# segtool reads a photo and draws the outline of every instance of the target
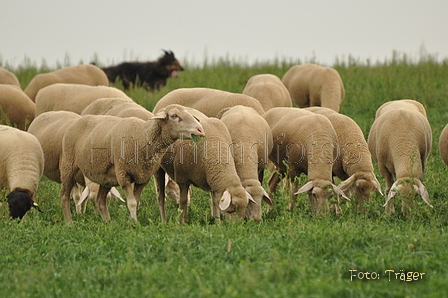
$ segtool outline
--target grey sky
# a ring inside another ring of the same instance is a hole
[[[201,63],[205,56],[210,60],[228,56],[231,60],[249,62],[271,60],[275,58],[309,59],[314,56],[318,63],[332,65],[336,57],[343,58],[351,55],[364,61],[368,58],[374,61],[390,58],[393,50],[418,58],[421,46],[441,59],[448,58],[448,1],[444,0],[382,0],[372,1],[356,0],[288,1],[278,0],[272,1],[262,0],[254,1],[236,0],[216,1],[194,0],[151,1],[145,0],[76,0],[42,0],[38,1],[20,0],[9,1],[0,0],[0,60],[14,66],[21,63],[26,56],[39,65],[44,58],[49,66],[54,66],[58,60],[62,64],[67,53],[72,65],[81,62],[89,63],[96,53],[100,62],[107,65],[127,60],[154,60],[162,54],[161,49],[172,50],[180,60]]]

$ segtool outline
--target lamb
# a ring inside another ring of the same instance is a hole
[[[277,107],[269,110],[263,116],[271,127],[274,141],[274,146],[269,157],[278,169],[279,173],[272,176],[269,183],[271,193],[275,193],[278,183],[285,174],[294,184],[292,194],[292,203],[289,208],[293,209],[297,198],[297,194],[301,193],[308,192],[312,213],[326,213],[328,210],[327,202],[334,194],[338,194],[348,200],[343,191],[332,183],[332,167],[338,156],[338,142],[337,135],[331,123],[327,117],[304,110],[296,108],[285,108]],[[308,174],[308,182],[298,190],[298,181],[294,180],[302,173]]]
[[[226,125],[230,134],[233,145],[233,156],[237,173],[243,186],[253,198],[257,204],[248,204],[246,211],[246,217],[252,219],[256,222],[261,222],[262,214],[261,204],[263,200],[271,206],[273,205],[272,201],[267,193],[262,186],[262,180],[264,169],[267,165],[273,145],[272,133],[268,124],[261,115],[258,114],[253,108],[242,106],[236,106],[224,110],[216,116]]]
[[[103,85],[104,86],[108,86],[108,80],[106,74],[98,67],[94,65],[89,64],[85,65],[81,65],[66,67],[48,73],[36,74],[24,90],[33,102],[39,90],[47,86],[58,83],[83,84],[93,86]]]
[[[339,113],[341,103],[345,95],[343,82],[339,74],[335,69],[321,66],[314,64],[306,64],[304,65],[297,65],[290,68],[283,76],[282,81],[290,93],[292,101],[300,107],[320,106],[330,108]]]
[[[153,110],[154,113],[166,106],[170,104],[178,104],[198,110],[209,117],[214,117],[223,109],[237,105],[241,105],[253,107],[261,116],[264,112],[262,105],[255,99],[246,95],[219,90],[206,88],[181,88],[170,92],[158,101]]]
[[[39,115],[33,122],[28,129],[28,132],[35,136],[41,144],[45,160],[43,175],[50,180],[61,184],[61,175],[59,167],[62,151],[62,141],[64,134],[67,129],[74,121],[79,119],[81,116],[75,113],[67,111],[51,111]],[[76,209],[77,213],[85,213],[86,207],[86,201],[82,199],[82,186],[78,184],[75,184],[72,195],[76,205]],[[100,186],[86,179],[86,184],[90,191],[90,195],[94,198]],[[121,199],[118,192],[114,189],[112,192],[116,196]]]
[[[191,135],[204,135],[203,126],[185,108],[179,105],[171,105],[159,111],[154,117],[147,121],[134,117],[123,118],[105,115],[86,115],[75,121],[68,127],[63,139],[61,164],[60,165],[62,186],[60,194],[64,217],[68,225],[72,223],[69,201],[70,194],[75,182],[84,185],[82,174],[93,182],[100,184],[96,205],[104,221],[110,220],[106,202],[106,194],[114,186],[120,186],[125,194],[131,218],[137,221],[137,209],[142,191],[159,165],[164,150],[178,138],[191,138]]]
[[[338,186],[344,193],[356,193],[357,197],[358,210],[363,210],[364,202],[370,202],[370,196],[375,189],[382,194],[380,184],[375,175],[370,152],[362,131],[356,122],[348,116],[338,113],[331,109],[322,107],[311,107],[305,109],[314,113],[326,116],[330,120],[337,135],[340,148],[340,153],[339,157],[333,165],[333,175],[344,181]]]
[[[18,86],[12,85],[0,84],[0,124],[8,125],[16,127],[22,130],[26,130],[27,126],[34,120],[35,110],[35,104]]]
[[[38,185],[44,169],[44,155],[40,143],[34,136],[27,132],[8,126],[0,125],[0,169],[0,189],[7,189],[11,192],[7,195],[9,207],[10,216],[15,219],[22,219],[28,210],[34,207],[40,211],[40,209],[35,201]]]
[[[252,97],[258,100],[261,104],[264,110],[267,111],[274,107],[292,107],[292,102],[291,97],[288,90],[283,83],[277,76],[270,74],[259,74],[250,78],[242,92],[242,93]]]
[[[179,223],[184,224],[188,219],[187,193],[191,184],[206,191],[210,191],[212,202],[212,215],[216,221],[220,222],[220,208],[227,217],[235,219],[245,218],[247,205],[256,203],[242,185],[236,171],[231,147],[232,139],[224,123],[217,118],[209,118],[198,111],[191,109],[190,113],[199,118],[206,132],[206,138],[199,141],[195,144],[188,141],[179,140],[171,146],[171,150],[167,150],[161,162],[161,167],[154,176],[156,181],[159,205],[162,221],[166,221],[165,208],[164,184],[165,171],[180,187],[180,210]]]
[[[432,142],[432,133],[430,125],[425,115],[423,104],[413,100],[396,100],[387,102],[380,107],[377,111],[375,120],[371,128],[368,138],[368,146],[373,158],[378,165],[380,173],[384,178],[386,182],[386,191],[387,197],[385,205],[387,214],[395,212],[394,203],[394,199],[397,195],[402,197],[402,211],[405,216],[409,216],[409,211],[413,208],[413,204],[412,200],[416,198],[416,195],[420,195],[427,204],[432,207],[428,193],[421,181],[428,156],[431,150]]]
[[[129,101],[133,101],[124,92],[116,88],[104,86],[91,86],[80,84],[69,84],[59,83],[57,84],[53,84],[41,89],[38,93],[35,100],[36,104],[36,116],[42,113],[49,111],[65,110],[74,112],[80,115],[84,109],[95,100],[102,98],[121,98]]]
[[[5,84],[17,86],[17,87],[21,88],[20,83],[18,79],[15,74],[2,67],[0,67],[0,84]]]
[[[110,115],[120,117],[122,118],[127,117],[135,117],[139,118],[143,120],[148,120],[155,115],[149,111],[142,106],[131,100],[122,98],[101,98],[94,101],[90,104],[82,111],[81,115]]]

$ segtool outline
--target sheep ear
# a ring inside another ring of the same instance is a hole
[[[77,202],[77,206],[81,206],[82,203],[87,199],[90,194],[90,190],[88,186],[87,185],[82,193],[81,197],[78,203]]]
[[[390,200],[397,194],[398,190],[398,188],[397,181],[395,182],[394,183],[389,191],[388,195],[387,196],[385,204],[384,203],[383,207],[386,207]]]
[[[266,191],[263,188],[263,199],[266,203],[272,207],[273,206],[273,202]]]
[[[312,181],[310,181],[307,183],[298,190],[294,195],[298,195],[296,194],[307,192],[311,190],[314,186]]]
[[[229,108],[225,108],[219,111],[218,113],[215,117],[219,119],[221,119],[224,114],[225,113],[231,109],[231,107],[227,107]]]
[[[251,202],[257,205],[257,203],[246,189],[245,193],[246,191],[246,196],[249,201],[249,203]]]
[[[433,207],[430,203],[430,201],[429,194],[424,186],[420,180],[417,180],[417,193],[423,198],[424,202],[430,206],[432,209]]]
[[[345,199],[349,201],[350,201],[350,200],[340,188],[333,184],[332,183],[332,188],[335,193],[342,196]]]
[[[348,191],[353,185],[355,181],[355,174],[354,174],[349,177],[349,178],[344,181],[340,183],[338,187],[344,192]]]
[[[121,195],[115,187],[112,187],[110,191],[111,195],[112,195],[119,199],[120,201],[125,202],[125,201],[122,197]]]
[[[224,211],[225,210],[230,206],[231,200],[231,196],[229,192],[229,191],[226,190],[223,194],[222,198],[220,200],[219,204],[219,208]]]
[[[382,195],[384,195],[382,192],[380,183],[379,182],[376,177],[375,175],[374,177],[374,181],[376,190]]]
[[[166,111],[161,111],[157,113],[153,116],[155,117],[153,117],[148,120],[155,120],[159,119],[163,120],[167,118],[168,114]]]

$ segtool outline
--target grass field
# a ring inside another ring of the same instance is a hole
[[[349,203],[343,205],[343,215],[312,216],[307,198],[302,196],[294,212],[287,211],[288,190],[280,189],[274,199],[275,205],[261,224],[224,222],[220,226],[211,222],[208,194],[198,189],[193,190],[189,225],[180,226],[176,222],[178,212],[176,204],[168,200],[167,209],[168,223],[161,224],[153,182],[146,186],[138,215],[139,223],[135,224],[128,219],[129,213],[125,204],[117,200],[110,200],[111,223],[105,224],[90,203],[86,215],[74,215],[74,226],[68,226],[64,223],[58,193],[61,186],[42,177],[36,200],[45,213],[31,211],[21,223],[10,220],[5,199],[6,192],[2,192],[0,214],[0,288],[3,297],[316,297],[448,297],[448,202],[448,170],[441,158],[438,147],[439,134],[448,122],[448,62],[437,62],[423,57],[419,62],[411,63],[404,57],[396,57],[390,61],[372,64],[353,61],[339,63],[334,66],[341,74],[346,90],[341,112],[353,118],[367,136],[377,108],[386,101],[407,98],[418,100],[425,105],[433,133],[433,146],[423,181],[430,195],[434,210],[419,201],[418,212],[410,219],[404,219],[399,212],[390,217],[384,217],[384,198],[375,192],[364,213],[357,213]],[[159,98],[170,91],[182,87],[208,87],[240,93],[250,76],[260,73],[271,73],[281,77],[294,62],[280,62],[243,66],[224,60],[197,67],[186,67],[178,79],[171,79],[161,92],[149,93],[139,88],[127,93],[136,101],[151,110]],[[24,89],[35,73],[49,71],[26,65],[14,70]],[[377,176],[384,189],[384,181],[377,171]],[[301,177],[302,185],[307,177]]]

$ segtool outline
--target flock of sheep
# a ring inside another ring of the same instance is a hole
[[[172,91],[159,100],[151,112],[135,102],[119,89],[109,86],[105,72],[93,65],[74,66],[35,76],[23,92],[15,75],[0,67],[0,187],[10,190],[7,196],[11,217],[20,219],[33,207],[40,210],[35,201],[38,184],[42,176],[61,184],[60,198],[65,221],[71,225],[70,199],[74,199],[77,213],[85,212],[87,199],[92,198],[103,220],[110,221],[107,200],[111,195],[124,201],[115,187],[120,186],[124,194],[131,218],[137,221],[137,210],[143,189],[154,176],[162,222],[166,221],[165,195],[173,197],[180,207],[179,223],[187,222],[191,184],[210,193],[212,216],[219,222],[221,214],[232,219],[262,220],[262,201],[272,206],[278,185],[284,178],[290,183],[292,200],[289,208],[294,209],[298,193],[308,193],[312,213],[340,212],[340,200],[354,200],[358,209],[362,210],[375,190],[383,194],[373,168],[372,159],[376,162],[386,184],[384,205],[388,214],[394,212],[394,198],[402,197],[402,211],[408,215],[418,195],[431,207],[429,195],[421,181],[432,142],[432,133],[423,105],[416,101],[407,99],[387,102],[378,109],[367,140],[354,120],[338,112],[344,97],[344,85],[336,69],[310,64],[291,67],[281,79],[271,74],[260,74],[250,78],[241,94],[206,88],[185,88]],[[440,136],[440,148],[444,161],[448,164],[448,124]],[[272,172],[266,192],[262,184],[266,167]],[[305,173],[309,181],[300,187],[296,178]],[[333,177],[341,179],[342,183],[335,185]]]

